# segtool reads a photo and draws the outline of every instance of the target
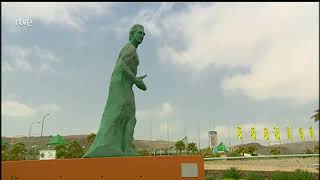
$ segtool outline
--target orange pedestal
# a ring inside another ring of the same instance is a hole
[[[44,160],[18,161],[2,161],[2,179],[7,180],[204,180],[204,164],[202,156],[178,156],[174,157],[168,156],[163,156],[161,157],[123,157],[101,158],[75,159]]]

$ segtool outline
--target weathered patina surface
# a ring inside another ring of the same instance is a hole
[[[134,93],[131,87],[135,84],[139,89],[146,91],[146,87],[143,80],[146,76],[136,77],[137,73],[137,68],[139,64],[139,58],[137,52],[137,48],[140,43],[142,43],[145,33],[142,25],[136,24],[130,30],[129,41],[121,50],[112,74],[107,102],[103,113],[99,129],[95,139],[91,146],[86,152],[83,157],[87,158],[94,157],[105,157],[128,156],[133,156],[138,155],[133,146],[133,139],[134,129],[136,122],[135,113],[136,111]]]

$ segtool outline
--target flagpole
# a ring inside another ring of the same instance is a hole
[[[314,143],[315,141],[314,129],[312,125],[311,128],[312,126],[313,138]]]
[[[291,143],[293,143],[292,129],[291,122],[289,119],[289,125],[291,136]]]
[[[229,151],[231,151],[230,138],[229,129],[229,125],[228,127],[228,135],[229,147]]]
[[[254,122],[254,131],[255,135],[254,133],[255,137],[254,136],[254,141],[256,144],[256,132],[255,123],[255,119]]]
[[[270,151],[270,141],[269,132],[268,133],[268,139],[269,149],[269,153]],[[267,131],[269,131],[269,125],[269,120],[267,120]]]
[[[281,137],[279,129],[279,127],[276,128],[278,128],[279,140],[279,149],[281,153]],[[277,124],[278,124],[278,123],[277,122]]]
[[[198,123],[198,140],[199,150],[199,154],[201,154],[200,149],[201,149],[200,144],[200,123]]]
[[[150,141],[153,141],[152,140],[152,119],[150,119]],[[150,142],[150,143],[151,143],[152,142]]]

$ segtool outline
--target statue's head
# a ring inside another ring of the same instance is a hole
[[[135,42],[139,44],[142,43],[143,39],[145,35],[144,28],[143,26],[139,24],[136,24],[132,26],[130,30],[129,37],[129,41],[131,41]]]

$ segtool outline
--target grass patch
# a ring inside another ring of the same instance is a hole
[[[233,167],[231,167],[231,168],[227,170],[223,176],[224,179],[231,178],[236,179],[236,180],[241,178],[240,171]]]
[[[210,175],[206,176],[205,180],[215,180],[215,177],[213,176]]]
[[[274,172],[271,176],[271,180],[291,180],[290,178],[290,174],[287,172],[283,172],[278,171]]]
[[[294,180],[316,180],[317,178],[311,173],[307,171],[304,171],[299,169],[295,171],[291,176],[292,176],[291,179]]]
[[[247,174],[247,178],[245,179],[250,180],[263,180],[262,174],[261,176],[259,173],[255,172],[250,172]]]

